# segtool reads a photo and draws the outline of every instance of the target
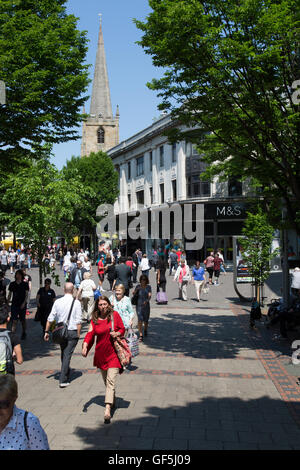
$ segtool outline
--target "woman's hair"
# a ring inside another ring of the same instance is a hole
[[[111,262],[111,258],[112,257],[108,256],[106,258],[106,264],[110,264]]]
[[[91,277],[91,273],[90,272],[86,272],[83,274],[83,278],[84,280],[92,278]]]
[[[114,311],[112,306],[107,296],[101,296],[95,304],[95,308],[92,314],[92,320],[94,324],[97,324],[98,323],[99,313],[99,306],[98,308],[99,301],[106,301],[108,305],[108,307],[106,311],[107,315],[107,322],[108,324],[111,320],[111,317]]]
[[[0,396],[3,397],[15,400],[18,396],[18,386],[16,381],[13,375],[11,374],[7,374],[3,375],[0,375]]]
[[[15,279],[16,279],[18,274],[19,274],[23,277],[22,278],[23,281],[25,276],[23,270],[19,269],[18,269],[15,274]]]
[[[143,254],[143,258],[147,258],[147,254]]]
[[[126,290],[124,285],[123,284],[119,284],[115,286],[115,290],[120,289],[122,290],[124,296],[125,290]]]
[[[157,264],[157,269],[161,269],[166,268],[166,264],[163,258],[161,257],[160,257]]]
[[[133,258],[130,256],[128,258],[127,256],[127,261],[132,261]]]
[[[139,281],[141,284],[143,280],[144,282],[145,280],[146,284],[149,284],[149,280],[147,276],[145,275],[141,275],[139,279]]]

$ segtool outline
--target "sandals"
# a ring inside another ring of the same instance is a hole
[[[139,342],[143,342],[143,335],[140,335],[139,338]]]

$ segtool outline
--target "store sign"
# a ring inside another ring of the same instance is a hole
[[[230,204],[205,204],[205,219],[244,219],[246,216],[246,208],[245,204],[239,203],[234,203]]]

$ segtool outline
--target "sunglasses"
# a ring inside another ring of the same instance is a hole
[[[11,401],[9,400],[0,400],[0,409],[5,409],[9,408],[10,404],[11,406]]]

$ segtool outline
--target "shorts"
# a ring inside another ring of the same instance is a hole
[[[104,281],[104,273],[98,273],[99,280],[102,282]]]
[[[25,321],[26,316],[26,312],[27,306],[25,305],[24,309],[21,309],[20,306],[13,306],[12,304],[11,309],[11,319],[14,321],[20,319],[20,321]]]

